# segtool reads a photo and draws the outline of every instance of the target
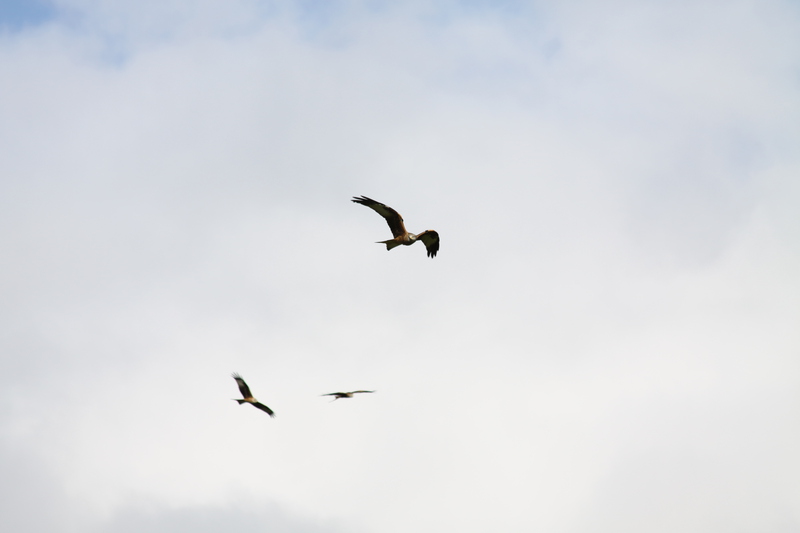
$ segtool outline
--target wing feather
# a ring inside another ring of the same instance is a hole
[[[353,197],[352,201],[369,207],[382,216],[387,222],[391,230],[394,237],[398,237],[407,234],[407,233],[402,216],[394,209],[365,196]]]
[[[269,416],[274,418],[275,416],[274,412],[267,406],[259,402],[254,402],[256,403],[252,403],[253,406],[267,413]]]
[[[240,392],[244,398],[253,398],[252,394],[248,386],[244,380],[237,374],[236,373],[232,374],[233,379],[234,378],[238,385]]]
[[[417,236],[418,240],[422,240],[427,250],[427,255],[432,258],[435,257],[439,249],[440,244],[440,240],[438,232],[431,230],[427,230]]]

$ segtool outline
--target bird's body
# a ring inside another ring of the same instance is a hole
[[[355,394],[364,393],[372,393],[377,392],[373,390],[371,391],[365,390],[356,390],[358,391],[345,392],[341,392],[327,393],[320,396],[335,396],[334,401],[345,398],[353,398]]]
[[[431,230],[427,230],[419,234],[415,234],[411,233],[406,230],[402,216],[395,210],[381,203],[364,196],[359,197],[354,197],[352,201],[371,208],[383,217],[387,222],[392,232],[394,238],[384,241],[378,243],[385,244],[388,251],[400,245],[410,246],[419,240],[425,244],[428,256],[432,258],[435,257],[439,249],[439,245],[440,241],[438,232]]]
[[[275,416],[274,412],[267,406],[257,401],[252,395],[248,386],[241,376],[235,373],[231,375],[235,380],[243,397],[242,399],[235,399],[239,405],[244,403],[248,403],[265,412],[271,417]]]

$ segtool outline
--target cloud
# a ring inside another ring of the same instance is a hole
[[[234,530],[245,532],[251,532],[268,530],[280,533],[305,533],[332,532],[341,530],[325,525],[298,521],[277,507],[253,509],[247,507],[211,508],[207,507],[170,509],[151,506],[144,506],[137,508],[131,508],[122,510],[104,524],[96,529],[97,532],[109,532],[120,533],[142,531],[163,532],[190,531],[204,533],[210,533]]]
[[[38,458],[27,450],[16,448],[8,444],[7,440],[3,438],[0,456],[0,471],[2,479],[0,483],[0,495],[2,499],[0,510],[5,525],[21,532],[57,531],[65,525],[62,521],[68,514],[68,499],[61,489],[59,481],[53,478]]]

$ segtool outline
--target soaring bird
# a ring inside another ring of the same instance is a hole
[[[371,391],[365,390],[356,390],[358,391],[345,392],[341,392],[327,393],[320,396],[335,396],[334,401],[344,398],[353,398],[354,394],[363,393],[372,393],[377,392],[373,390]]]
[[[438,232],[431,230],[427,230],[417,235],[408,232],[405,227],[402,216],[396,211],[382,203],[376,201],[364,196],[359,197],[354,197],[351,201],[369,207],[385,218],[391,230],[394,237],[393,239],[378,242],[386,245],[387,251],[399,245],[412,245],[419,239],[425,244],[427,251],[427,255],[432,258],[435,257],[439,249],[440,240]]]
[[[241,376],[235,373],[231,375],[235,380],[244,399],[235,399],[238,403],[240,405],[244,403],[249,403],[255,407],[267,413],[271,417],[275,416],[274,412],[267,406],[257,401],[252,395],[248,386]]]

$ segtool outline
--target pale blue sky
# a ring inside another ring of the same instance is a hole
[[[7,30],[17,31],[24,28],[41,24],[55,18],[57,13],[53,3],[46,0],[0,0],[0,28]]]

